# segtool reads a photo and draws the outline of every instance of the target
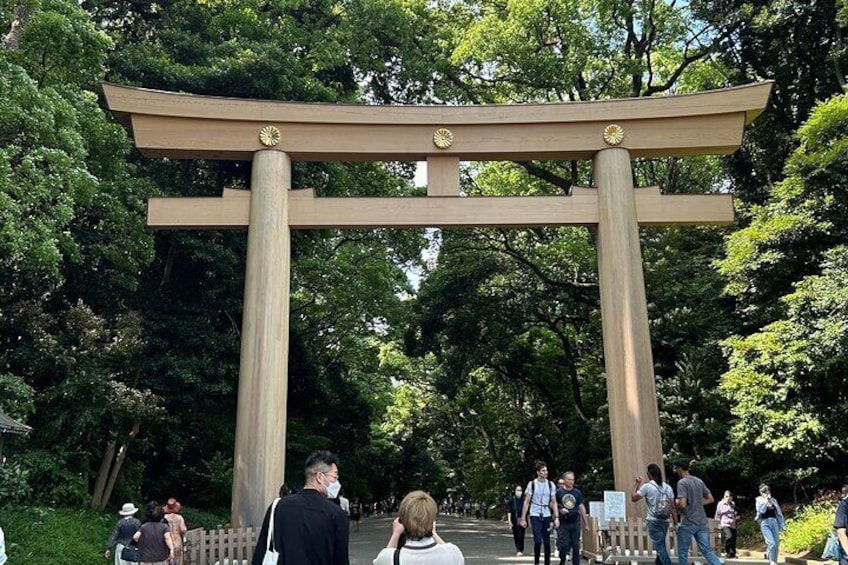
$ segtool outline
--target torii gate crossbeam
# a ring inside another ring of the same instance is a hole
[[[656,187],[634,189],[631,158],[730,153],[740,146],[744,127],[764,110],[772,85],[768,83],[678,96],[561,104],[415,107],[302,104],[189,95],[103,84],[109,108],[133,133],[137,148],[148,157],[253,160],[251,191],[226,191],[222,198],[151,199],[147,216],[150,227],[180,229],[248,229],[248,238],[232,510],[233,525],[258,525],[284,476],[291,229],[321,228],[598,225],[598,263],[615,485],[624,491],[648,462],[661,462],[662,454],[638,225],[725,224],[733,221],[730,195],[661,195]],[[322,161],[427,160],[429,196],[421,198],[317,198],[308,190],[291,190],[291,160]],[[459,198],[459,161],[464,160],[533,160],[593,159],[596,188],[574,187],[567,197]],[[628,505],[628,513],[639,514],[644,508]]]

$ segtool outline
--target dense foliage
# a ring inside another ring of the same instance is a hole
[[[95,506],[175,495],[197,507],[227,510],[230,492],[246,236],[239,232],[152,232],[144,226],[145,198],[155,195],[219,195],[222,189],[249,187],[249,163],[143,159],[98,99],[99,80],[201,94],[310,102],[451,103],[555,102],[668,95],[775,78],[774,97],[735,156],[635,161],[636,182],[674,193],[736,192],[741,215],[737,229],[702,228],[646,229],[641,233],[664,453],[699,458],[698,472],[717,487],[747,492],[763,477],[795,498],[836,477],[848,446],[844,445],[848,258],[845,213],[848,100],[836,96],[844,82],[844,7],[838,2],[559,0],[318,0],[176,1],[19,0],[0,6],[0,267],[0,410],[33,426],[32,436],[5,441],[8,463],[0,468],[0,502],[20,500]],[[417,487],[497,502],[512,482],[526,482],[536,458],[546,459],[554,472],[574,469],[583,488],[594,496],[612,483],[594,235],[590,228],[450,231],[315,231],[294,233],[286,477],[296,484],[305,454],[319,447],[340,452],[347,495],[377,500]],[[592,181],[589,165],[577,161],[464,164],[462,189],[467,196],[559,194]],[[417,195],[411,163],[295,163],[293,186],[314,188],[320,195]]]

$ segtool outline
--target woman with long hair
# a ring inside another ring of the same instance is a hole
[[[657,559],[664,565],[671,565],[671,559],[666,546],[666,538],[670,523],[675,520],[675,513],[673,505],[674,497],[673,491],[669,485],[663,481],[662,472],[659,466],[652,463],[647,466],[647,473],[650,478],[649,482],[644,483],[641,476],[636,476],[631,499],[634,503],[644,498],[646,502],[647,512],[647,528],[649,537],[657,554]]]
[[[778,560],[779,552],[780,533],[786,529],[784,517],[778,501],[771,496],[770,489],[767,484],[762,484],[759,488],[760,495],[756,499],[756,520],[760,525],[762,533],[766,543],[766,555],[771,565],[776,565]]]

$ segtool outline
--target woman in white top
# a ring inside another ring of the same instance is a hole
[[[422,491],[414,491],[406,495],[400,504],[399,515],[392,523],[392,533],[386,548],[381,551],[373,562],[374,565],[464,565],[464,558],[458,547],[453,544],[444,542],[437,534],[435,521],[438,510],[435,502],[431,496]],[[399,539],[402,533],[406,533],[406,543],[402,548],[398,548]]]

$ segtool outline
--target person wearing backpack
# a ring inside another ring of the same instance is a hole
[[[670,525],[676,518],[676,514],[674,506],[674,493],[670,486],[663,481],[662,472],[658,465],[652,463],[647,466],[647,473],[651,480],[645,483],[640,475],[635,478],[634,488],[630,498],[634,503],[644,498],[647,509],[647,526],[648,534],[657,555],[655,561],[656,565],[671,565],[671,559],[666,544],[667,533]]]
[[[547,479],[548,473],[546,463],[537,460],[535,467],[537,475],[535,479],[529,482],[525,490],[526,495],[519,525],[526,528],[528,515],[532,527],[534,542],[534,564],[539,565],[541,546],[544,545],[544,565],[550,565],[551,560],[550,533],[549,532],[552,521],[555,527],[559,526],[558,511],[554,484]]]

